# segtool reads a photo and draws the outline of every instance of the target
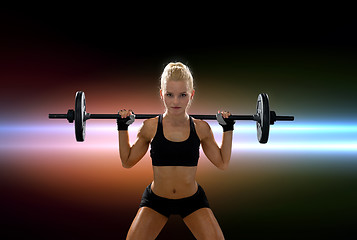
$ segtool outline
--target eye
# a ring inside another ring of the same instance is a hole
[[[186,97],[187,95],[187,93],[183,93],[182,92],[181,97]]]
[[[171,97],[173,95],[171,93],[167,93],[165,94],[167,97]]]

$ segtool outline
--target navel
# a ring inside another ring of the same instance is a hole
[[[176,193],[176,189],[173,189],[173,193],[175,194]]]

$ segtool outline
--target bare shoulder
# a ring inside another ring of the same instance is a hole
[[[193,119],[194,121],[196,132],[198,136],[201,140],[209,136],[211,132],[211,128],[209,124],[205,121],[198,119]]]
[[[149,141],[151,141],[154,137],[156,133],[158,121],[158,117],[154,117],[156,118],[152,118],[144,120],[140,130],[139,131],[138,135],[139,135],[144,138],[148,140]]]

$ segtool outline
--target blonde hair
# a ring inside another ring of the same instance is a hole
[[[190,70],[187,66],[180,62],[172,62],[168,64],[167,64],[163,71],[162,75],[161,76],[161,89],[164,90],[164,86],[166,85],[167,81],[186,81],[188,87],[190,91],[194,90],[192,74]]]

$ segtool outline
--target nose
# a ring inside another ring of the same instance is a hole
[[[174,99],[174,104],[178,104],[179,103],[179,99],[180,98],[176,97]]]

